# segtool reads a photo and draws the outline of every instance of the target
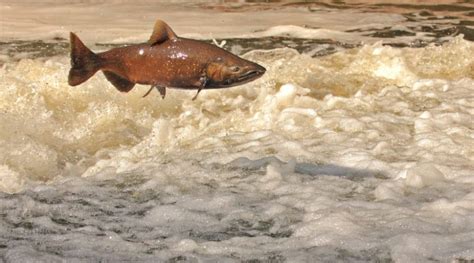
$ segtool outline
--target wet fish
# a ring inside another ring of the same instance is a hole
[[[133,45],[117,48],[101,53],[96,54],[86,47],[76,34],[70,32],[71,54],[71,67],[68,79],[69,85],[74,86],[81,84],[94,75],[97,71],[101,70],[107,79],[121,92],[129,92],[137,83],[152,86],[143,97],[147,96],[155,87],[164,99],[166,92],[166,88],[198,89],[193,101],[202,89],[212,89],[225,88],[240,85],[254,80],[260,77],[265,73],[266,69],[258,64],[241,58],[219,47],[200,41],[178,37],[164,21],[157,20],[152,34],[147,43]]]

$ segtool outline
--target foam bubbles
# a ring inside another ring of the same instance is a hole
[[[44,61],[27,59],[6,65],[1,69],[0,90],[0,173],[1,209],[7,213],[0,234],[13,242],[0,246],[13,261],[38,257],[47,260],[76,259],[80,261],[129,259],[135,261],[182,259],[211,261],[215,259],[244,260],[276,258],[284,259],[301,258],[356,259],[405,261],[409,259],[450,261],[459,258],[472,258],[473,206],[473,179],[472,88],[474,84],[470,68],[473,43],[457,38],[442,46],[398,49],[377,44],[364,46],[321,58],[312,58],[290,49],[251,52],[244,56],[265,66],[268,70],[263,77],[249,84],[229,89],[203,91],[195,101],[190,100],[195,92],[170,89],[164,101],[158,94],[140,98],[147,87],[138,85],[128,94],[117,92],[100,73],[79,87],[69,87],[66,82],[68,62],[65,56]],[[46,243],[41,249],[30,244]]]
[[[22,178],[18,172],[11,170],[8,166],[4,165],[0,165],[0,191],[8,193],[14,193],[19,191],[24,188],[23,187],[24,183],[24,179]]]
[[[406,171],[406,177],[405,184],[414,187],[419,188],[431,185],[437,183],[442,182],[445,178],[442,172],[439,171],[434,165],[427,163],[418,164],[411,168]]]

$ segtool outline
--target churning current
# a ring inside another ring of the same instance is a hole
[[[0,194],[0,261],[9,262],[328,262],[424,262],[428,261],[465,262],[474,259],[474,58],[472,5],[447,2],[442,6],[407,4],[374,4],[354,5],[329,2],[325,4],[251,3],[177,3],[157,4],[150,0],[132,4],[122,1],[50,1],[43,4],[2,1],[0,7]],[[155,92],[142,99],[148,87],[138,85],[129,93],[120,93],[99,73],[78,88],[67,85],[69,64],[67,35],[72,30],[96,51],[147,40],[156,17],[165,20],[181,35],[214,43],[264,66],[268,71],[259,80],[242,86],[219,90],[205,90],[192,102],[195,91],[169,90],[165,99]]]

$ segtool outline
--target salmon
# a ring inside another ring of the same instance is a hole
[[[137,84],[152,86],[143,97],[147,96],[155,87],[164,99],[168,88],[190,89],[197,90],[194,100],[202,89],[213,89],[226,88],[244,84],[259,78],[265,73],[266,69],[258,64],[239,57],[217,46],[202,41],[178,37],[170,27],[163,20],[156,20],[152,35],[146,43],[138,44],[116,48],[97,54],[86,47],[76,34],[70,32],[71,55],[71,67],[68,78],[69,85],[74,86],[82,84],[90,78],[98,71],[102,71],[108,81],[117,89],[122,92],[129,92]]]

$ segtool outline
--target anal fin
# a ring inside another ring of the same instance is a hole
[[[119,91],[124,92],[128,92],[134,87],[135,83],[131,82],[128,80],[114,73],[107,71],[103,71],[104,74],[107,80],[113,84]]]

